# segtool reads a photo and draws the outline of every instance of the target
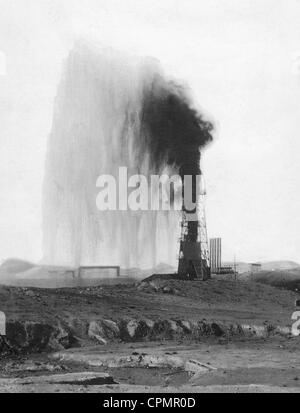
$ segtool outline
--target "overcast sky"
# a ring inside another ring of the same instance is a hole
[[[286,259],[300,261],[300,142],[299,138],[300,102],[300,1],[295,0],[27,0],[0,0],[0,247],[0,258],[15,257],[37,260],[41,259],[41,193],[47,136],[51,128],[52,108],[63,60],[75,40],[82,37],[135,54],[151,55],[160,59],[166,73],[183,80],[191,86],[198,105],[216,124],[216,142],[205,152],[203,166],[208,189],[207,214],[209,235],[223,237],[224,259],[232,259],[235,253],[238,260],[252,261]]]

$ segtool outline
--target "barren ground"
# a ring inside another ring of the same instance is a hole
[[[60,289],[56,290],[27,288],[0,287],[0,310],[5,312],[9,320],[16,321],[39,321],[52,320],[56,318],[89,318],[98,316],[115,319],[122,317],[175,318],[185,318],[191,320],[198,320],[203,319],[220,321],[267,322],[280,325],[290,325],[291,315],[293,311],[295,300],[300,296],[295,293],[268,286],[250,282],[219,281],[213,280],[206,282],[195,281],[155,280],[155,281],[138,285],[120,285],[89,288]]]
[[[3,347],[0,368],[0,392],[153,392],[158,391],[191,392],[268,392],[279,391],[298,392],[300,388],[300,357],[299,339],[290,336],[291,316],[295,309],[295,301],[299,296],[292,292],[250,282],[211,281],[207,282],[190,282],[157,279],[135,285],[124,285],[54,290],[24,288],[0,287],[0,310],[6,313],[11,335]],[[73,334],[73,341],[58,340],[63,336],[61,329],[55,337],[55,345],[51,348],[52,341],[44,338],[45,327],[59,325]],[[246,335],[244,326],[256,327],[257,334]],[[227,329],[223,326],[241,326],[238,330]],[[147,320],[146,327],[141,329],[140,320]],[[10,340],[14,343],[12,352],[8,351]],[[29,332],[27,324],[34,325],[34,329]],[[22,338],[27,341],[27,345],[22,348]],[[220,329],[210,327],[218,324]],[[37,336],[32,335],[37,330]]]

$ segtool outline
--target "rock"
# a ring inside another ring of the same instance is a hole
[[[211,328],[213,335],[218,336],[216,337],[221,337],[225,335],[225,333],[219,325],[215,323],[214,322],[211,326]]]
[[[51,335],[48,344],[48,348],[52,350],[64,349],[69,348],[75,346],[77,346],[77,341],[70,331],[68,331],[63,327],[59,324],[58,324]]]
[[[71,318],[67,320],[67,325],[69,330],[72,331],[76,332],[76,335],[81,339],[82,339],[86,338],[89,326],[89,323],[85,320],[83,320],[79,318]]]
[[[183,329],[176,323],[177,322],[173,320],[169,320],[169,323],[170,329],[173,333],[174,334],[181,334],[183,331]]]
[[[26,296],[31,297],[37,297],[38,295],[34,293],[34,292],[30,290],[26,290],[24,293]]]
[[[146,339],[150,338],[151,334],[153,328],[155,323],[151,320],[146,319],[139,320],[134,319],[127,321],[121,319],[119,325],[120,331],[120,337],[123,342],[128,342],[143,341]]]
[[[148,287],[148,283],[142,282],[143,283],[138,283],[136,286],[138,291],[143,291]]]
[[[106,336],[107,336],[110,338],[119,338],[120,336],[120,330],[116,322],[115,322],[111,320],[103,320],[103,328],[105,332]]]
[[[151,331],[150,338],[153,340],[166,340],[173,339],[177,337],[182,335],[183,331],[183,329],[173,320],[159,320],[157,321],[156,321],[154,326]]]
[[[107,344],[107,340],[104,337],[104,332],[100,323],[95,321],[92,321],[89,326],[88,335],[88,337],[96,341],[100,344],[105,345]]]
[[[181,321],[181,323],[180,323],[182,327],[184,332],[188,334],[191,334],[192,332],[192,327],[190,322],[188,321]]]
[[[138,287],[137,286],[138,291],[147,292],[157,292],[158,290],[154,283],[150,282],[151,283],[145,282],[141,282],[143,283],[140,283]]]
[[[244,336],[245,334],[243,329],[241,325],[237,324],[232,324],[234,325],[230,325],[228,329],[228,335],[231,336]]]
[[[140,320],[138,324],[138,328],[136,334],[136,339],[142,341],[148,338],[149,338],[150,335],[153,327],[154,326],[154,322],[150,320]]]
[[[149,319],[145,319],[144,321],[146,325],[149,330],[153,329],[153,328],[155,324],[155,323],[154,321]]]
[[[58,323],[48,324],[50,323],[26,322],[15,321],[17,322],[7,322],[7,334],[5,338],[5,348],[17,353],[28,352],[38,352],[48,350],[56,350],[68,348],[75,344],[74,338],[70,332],[66,330]],[[0,348],[1,352],[4,350]]]
[[[195,333],[197,337],[198,338],[202,336],[206,336],[211,335],[211,328],[209,324],[204,320],[199,322],[195,330]]]
[[[130,338],[134,339],[136,336],[136,335],[139,325],[138,321],[134,320],[130,320],[127,325],[127,331],[130,337]]]
[[[100,320],[96,321],[92,321],[89,325],[88,330],[88,337],[92,339],[97,341],[98,343],[106,345],[109,341],[120,338],[121,333],[117,323],[111,320]]]

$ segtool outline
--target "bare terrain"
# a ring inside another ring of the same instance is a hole
[[[138,343],[105,346],[88,347],[51,354],[17,357],[2,360],[0,364],[0,392],[41,393],[51,392],[114,393],[124,392],[137,393],[154,392],[191,393],[231,392],[239,393],[286,392],[300,392],[300,371],[299,362],[300,358],[299,341],[294,338],[289,340],[277,337],[272,339],[264,339],[240,340],[223,343],[207,340],[199,342]]]
[[[295,301],[299,296],[295,293],[252,282],[241,282],[212,280],[208,282],[155,279],[129,286],[120,284],[112,286],[64,289],[38,289],[32,288],[0,287],[0,293],[1,311],[5,312],[9,321],[23,321],[42,322],[57,319],[90,319],[94,317],[110,318],[114,319],[142,317],[147,318],[184,318],[197,321],[202,319],[222,321],[267,323],[285,326],[290,324],[290,317],[293,310]]]
[[[135,284],[104,285],[100,287],[48,289],[0,286],[0,310],[7,314],[7,336],[0,338],[1,361],[0,370],[0,392],[157,392],[162,391],[191,392],[299,392],[300,362],[299,339],[291,336],[291,316],[295,309],[295,302],[300,297],[297,293],[253,282],[211,280],[207,282],[177,280],[156,276]]]

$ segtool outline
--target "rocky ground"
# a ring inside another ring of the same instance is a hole
[[[36,392],[56,392],[109,393],[170,392],[174,393],[243,392],[300,392],[300,352],[298,339],[277,338],[268,339],[258,339],[217,342],[211,339],[200,342],[183,342],[173,341],[166,343],[136,343],[98,347],[88,347],[63,351],[51,354],[43,354],[31,356],[20,356],[2,360],[0,364],[0,392],[17,392],[21,393]]]
[[[55,391],[69,392],[77,391],[89,392],[148,391],[204,392],[217,391],[298,391],[300,374],[299,357],[299,339],[291,336],[292,317],[299,294],[255,283],[227,281],[189,282],[152,277],[146,281],[135,285],[127,285],[51,290],[27,288],[0,287],[0,310],[7,314],[7,336],[0,338],[1,361],[0,366],[0,392]]]

